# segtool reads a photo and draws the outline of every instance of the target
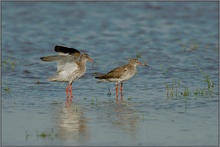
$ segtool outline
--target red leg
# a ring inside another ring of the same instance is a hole
[[[66,96],[68,97],[69,85],[67,85],[66,90]]]
[[[67,88],[66,88],[67,93],[68,93],[67,98],[66,98],[66,107],[70,107],[72,103],[72,85],[71,84],[68,84]],[[68,92],[69,92],[69,93]]]
[[[70,87],[72,87],[69,83],[68,86],[66,88],[66,94],[67,98],[66,98],[68,102],[69,97],[70,99],[72,92],[71,90],[73,89]]]
[[[70,92],[69,97],[69,98],[71,102],[73,97],[72,90],[72,86],[73,85],[69,84],[69,94]]]
[[[122,93],[123,90],[122,85],[123,87],[123,83],[122,82],[120,88],[121,96],[123,96],[123,91]]]
[[[118,98],[118,85],[116,85],[116,98]]]

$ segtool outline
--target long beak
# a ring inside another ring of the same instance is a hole
[[[143,66],[150,67],[147,63],[148,62],[145,62],[140,64]]]
[[[149,65],[145,62],[146,63],[141,63],[140,61],[140,65],[143,66],[149,67]]]
[[[98,65],[98,63],[92,59],[91,58],[87,59],[95,65]]]
[[[143,66],[150,67],[149,65],[145,64],[143,64]]]
[[[145,63],[144,64],[140,62],[139,63],[140,66],[144,66],[148,67],[150,66]]]
[[[99,63],[93,60],[93,64],[95,65],[99,65],[97,64]]]

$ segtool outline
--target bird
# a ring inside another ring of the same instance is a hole
[[[57,62],[57,70],[55,74],[48,79],[49,81],[54,82],[68,82],[68,84],[66,88],[66,92],[67,100],[73,101],[72,100],[73,96],[72,91],[72,83],[76,80],[80,79],[85,73],[86,71],[86,62],[89,61],[95,63],[96,63],[87,53],[83,53],[83,54],[78,50],[74,48],[67,47],[62,45],[56,45],[54,48],[55,52],[59,53],[57,54],[59,55],[54,55],[50,56],[40,57],[41,60],[47,62]]]
[[[123,83],[128,80],[134,76],[136,72],[136,68],[138,65],[145,66],[150,66],[146,64],[148,63],[143,64],[135,58],[134,59],[130,59],[127,64],[116,68],[112,70],[106,74],[103,74],[99,76],[96,76],[95,78],[102,82],[114,82],[116,85],[116,98],[118,98],[118,86],[120,83],[120,92],[122,97],[123,95],[123,91],[122,93],[123,87]]]

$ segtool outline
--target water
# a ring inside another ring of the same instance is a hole
[[[131,145],[154,146],[218,146],[218,62],[218,2],[212,2],[2,2],[2,110],[2,145],[43,146],[48,145],[68,146],[83,145]],[[56,63],[46,63],[39,60],[40,56],[54,55],[53,47],[58,44],[73,47],[87,53],[100,64],[97,67],[87,62],[87,71],[83,78],[73,83],[74,101],[68,108],[65,102],[65,88],[68,83],[53,83],[46,81],[56,70]],[[149,68],[139,67],[136,75],[124,84],[124,99],[115,100],[115,85],[111,83],[98,83],[94,77],[97,73],[105,73],[116,67],[127,63],[128,59],[138,57],[141,62],[147,62],[150,66]],[[206,73],[214,84],[214,88],[210,88],[212,93],[195,94],[196,90],[202,91],[207,85],[203,74],[199,71],[198,66]],[[177,90],[174,86],[174,96],[167,96],[166,82],[171,87],[174,79],[180,80],[180,85],[176,84]],[[187,87],[189,91],[189,96],[181,95]]]

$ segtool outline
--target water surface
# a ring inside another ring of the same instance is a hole
[[[32,145],[37,146],[56,145],[60,146],[93,145],[107,145],[178,146],[218,146],[218,140],[218,55],[218,2],[213,2],[2,2],[2,109],[2,146],[13,146],[17,145],[28,146]],[[55,55],[53,48],[58,44],[76,48],[83,52],[86,52],[99,63],[97,67],[87,62],[87,71],[83,78],[73,83],[74,100],[68,107],[65,102],[65,88],[68,83],[53,83],[46,81],[56,70],[56,63],[47,63],[40,60],[40,56]],[[105,73],[116,67],[127,63],[129,58],[137,58],[142,62],[147,62],[151,67],[139,67],[135,76],[124,84],[124,97],[115,100],[115,83],[98,83],[94,77],[100,73]],[[199,68],[206,72],[215,87],[207,89],[208,85]],[[167,90],[165,83],[171,88],[173,80],[179,80],[173,90],[173,97]],[[182,95],[187,88],[189,92],[187,96]],[[196,94],[196,90],[201,92]]]

